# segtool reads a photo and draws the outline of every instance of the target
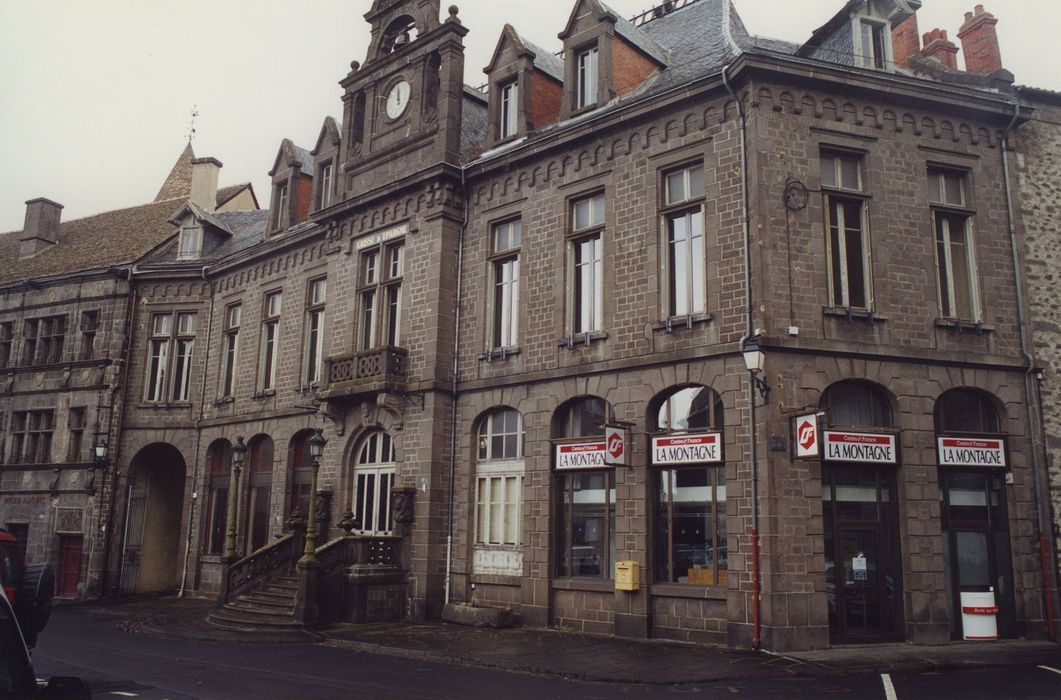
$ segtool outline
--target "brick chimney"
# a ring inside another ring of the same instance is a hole
[[[219,172],[223,164],[213,157],[192,159],[192,169],[189,200],[207,212],[212,213],[216,207]]]
[[[896,64],[903,67],[908,67],[908,60],[912,57],[918,55],[920,51],[920,38],[917,21],[916,12],[910,15],[892,30],[893,59]]]
[[[24,227],[19,239],[20,243],[19,259],[27,258],[46,248],[58,243],[61,212],[63,205],[45,198],[36,198],[26,202],[26,211]]]
[[[945,30],[934,29],[923,35],[924,47],[921,51],[922,55],[928,58],[934,58],[938,60],[944,65],[953,70],[957,70],[957,58],[958,48],[953,42],[949,41]]]
[[[966,12],[964,22],[958,33],[963,48],[966,70],[973,73],[992,74],[1002,69],[1002,65],[998,40],[995,27],[997,20],[993,15],[985,11],[983,5],[975,5],[975,12]]]

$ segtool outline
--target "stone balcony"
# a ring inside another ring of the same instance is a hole
[[[408,369],[408,351],[402,347],[386,346],[379,348],[329,356],[325,360],[325,378],[317,397],[323,400],[333,400],[345,398],[354,399],[383,392],[401,392],[405,391]]]

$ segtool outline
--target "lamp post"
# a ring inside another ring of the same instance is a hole
[[[237,436],[236,442],[231,449],[231,467],[227,513],[227,526],[225,548],[223,560],[226,564],[230,564],[239,558],[236,552],[237,522],[237,497],[239,485],[239,479],[243,461],[248,450],[247,446],[244,444],[242,436]]]
[[[296,594],[294,614],[297,622],[304,624],[314,624],[318,621],[319,613],[316,588],[320,564],[315,555],[317,518],[316,514],[318,502],[318,479],[320,464],[320,459],[327,441],[323,436],[321,431],[317,430],[308,440],[309,453],[312,460],[312,473],[311,490],[303,556],[298,561],[296,567],[298,572],[299,586]]]
[[[765,378],[761,376],[765,363],[765,354],[759,344],[759,335],[753,335],[742,340],[740,349],[754,385],[765,403],[768,399],[771,388]]]

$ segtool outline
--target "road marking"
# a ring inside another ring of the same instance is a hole
[[[880,675],[881,677],[884,688],[885,694],[887,700],[897,700],[897,695],[893,685],[889,674],[885,673]]]
[[[1039,665],[1038,668],[1055,673],[1061,675],[1061,670],[1049,666],[1043,665]]]
[[[110,694],[113,695],[125,697],[138,697],[139,694],[125,691],[111,691]]]

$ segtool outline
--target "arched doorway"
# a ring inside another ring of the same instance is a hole
[[[391,490],[394,485],[396,469],[396,453],[392,438],[384,431],[378,430],[370,433],[364,438],[356,453],[354,472],[353,512],[361,527],[360,532],[367,534],[386,535],[392,534],[391,514]]]
[[[153,593],[174,590],[180,586],[181,560],[180,545],[183,540],[182,522],[186,471],[185,459],[174,446],[164,443],[154,443],[140,450],[130,463],[129,482],[120,588],[123,594]]]
[[[898,641],[902,636],[902,590],[897,492],[898,438],[894,430],[891,404],[882,389],[868,382],[850,380],[833,384],[823,393],[821,406],[826,412],[829,429],[824,434],[825,453],[822,464],[822,497],[828,612],[831,640],[836,643]]]
[[[306,429],[298,432],[291,438],[288,449],[288,476],[290,488],[289,495],[289,514],[297,513],[304,519],[308,518],[312,480],[312,468],[313,462],[309,449],[309,438],[314,435],[314,430]]]
[[[247,503],[245,511],[247,519],[246,531],[247,553],[254,551],[268,544],[270,518],[270,508],[272,488],[272,475],[274,459],[274,444],[272,438],[267,435],[257,435],[250,440],[249,446]]]

